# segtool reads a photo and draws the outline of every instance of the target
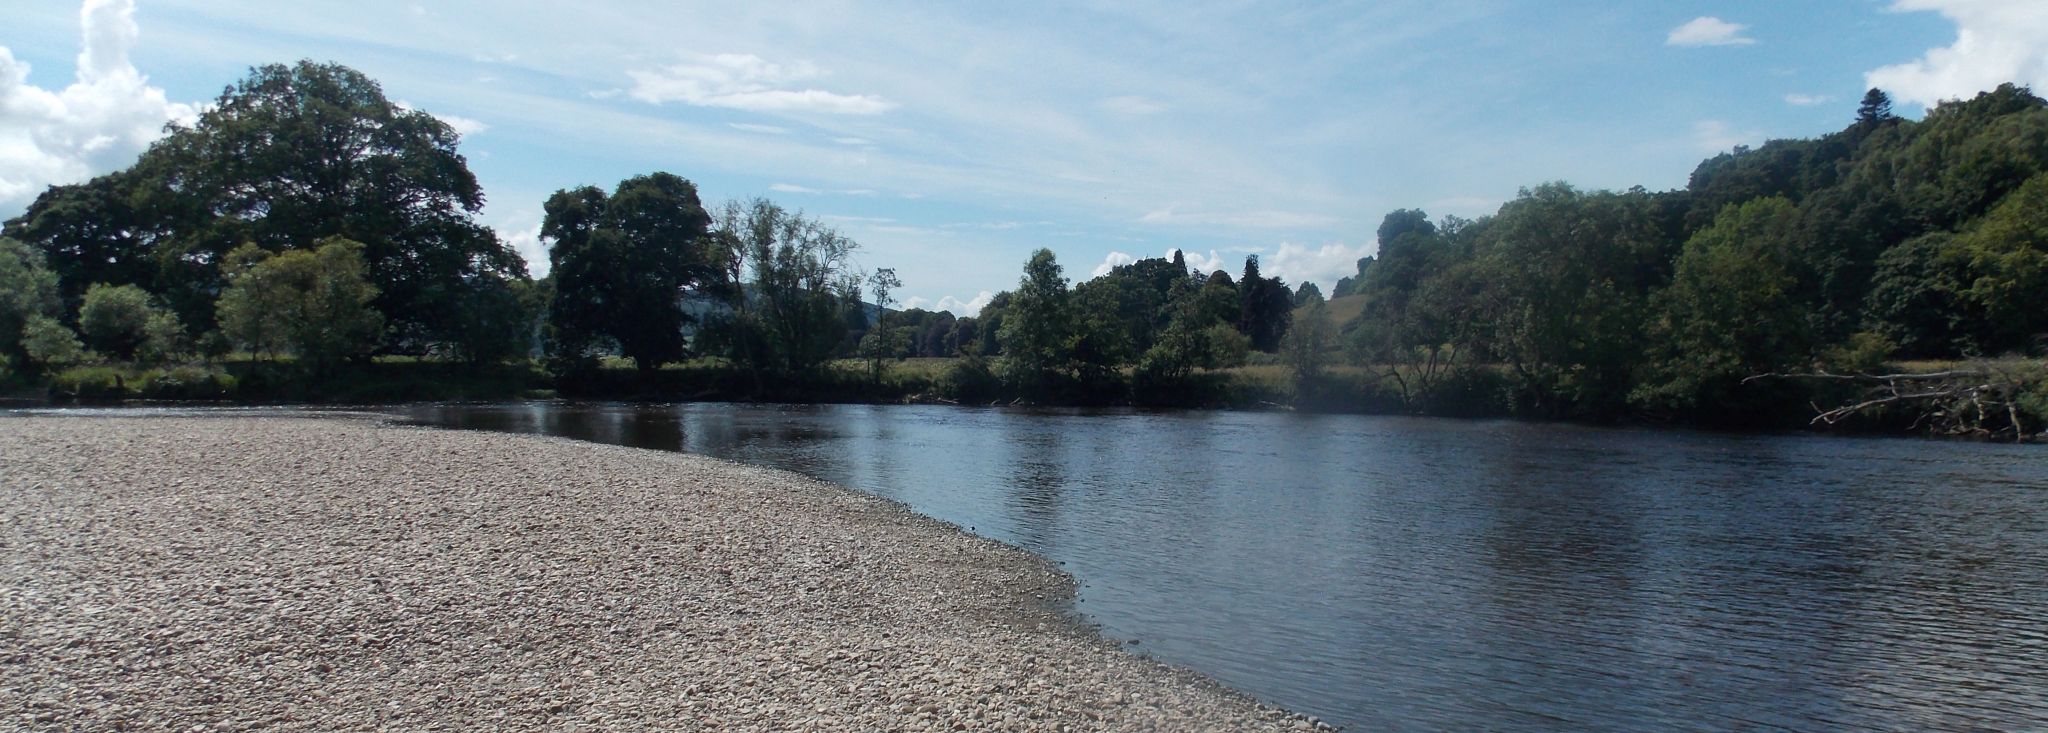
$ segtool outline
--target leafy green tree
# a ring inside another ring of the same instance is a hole
[[[1292,373],[1298,398],[1311,398],[1328,363],[1336,329],[1326,304],[1318,298],[1304,306],[1283,338],[1280,352]]]
[[[373,307],[377,289],[369,281],[362,243],[337,237],[323,240],[314,249],[272,254],[251,244],[231,252],[225,263],[229,273],[228,285],[217,307],[220,329],[243,348],[262,355],[289,352],[316,371],[326,371],[343,359],[366,355],[376,346],[384,318]]]
[[[1919,236],[1888,249],[1877,262],[1867,307],[1873,330],[1895,344],[1900,355],[1909,358],[1935,358],[1966,351],[1976,351],[1971,324],[1982,322],[1981,314],[1972,313],[1962,295],[1970,278],[1965,261],[1953,255],[1955,236],[1947,231]]]
[[[888,329],[890,297],[892,291],[902,286],[901,280],[892,268],[879,268],[868,279],[869,288],[874,295],[874,324],[862,338],[859,345],[860,356],[870,360],[870,378],[873,383],[880,383],[883,359],[898,352],[900,348],[896,334]]]
[[[799,375],[814,372],[840,351],[848,335],[849,318],[866,319],[860,312],[859,275],[850,269],[850,257],[859,244],[818,220],[784,208],[764,198],[744,203],[730,202],[719,217],[714,258],[727,279],[721,289],[733,311],[731,326],[737,335],[734,358],[756,375]]]
[[[1661,284],[1668,265],[1665,231],[1655,214],[1656,200],[1644,191],[1586,194],[1560,182],[1529,189],[1507,204],[1482,232],[1482,267],[1489,292],[1479,299],[1490,306],[1489,352],[1511,370],[1522,409],[1542,415],[1609,414],[1623,408],[1635,362],[1640,358],[1643,308],[1648,292]]]
[[[1071,343],[1074,331],[1067,282],[1053,253],[1046,248],[1034,252],[1013,295],[998,336],[1004,357],[1003,372],[1006,381],[1024,394],[1036,397],[1048,396],[1065,375],[1069,365]]]
[[[1858,106],[1856,124],[1860,126],[1873,126],[1896,118],[1892,109],[1892,101],[1886,93],[1876,88],[1871,88],[1865,94]]]
[[[133,285],[96,284],[87,290],[79,311],[79,327],[87,345],[99,352],[123,361],[136,361],[139,357],[153,361],[168,357],[180,350],[183,332],[175,316],[155,303],[149,293]]]
[[[1956,239],[1953,257],[1960,261],[1966,274],[1959,295],[1983,315],[1979,344],[1986,354],[2025,350],[2035,346],[2032,340],[2048,337],[2048,309],[2042,301],[2048,294],[2048,173],[2034,176],[1998,204],[1979,223]]]
[[[29,362],[48,368],[60,368],[84,361],[91,356],[72,330],[56,319],[38,315],[28,319],[21,332],[20,345]]]
[[[0,356],[13,366],[38,362],[25,345],[24,334],[31,321],[55,319],[63,313],[57,275],[47,267],[42,254],[19,241],[0,236]]]
[[[1656,319],[1650,324],[1654,346],[1644,377],[1632,396],[1641,404],[1655,408],[1695,412],[1740,413],[1756,405],[1757,393],[1744,394],[1743,379],[1807,361],[1814,346],[1804,316],[1806,306],[1791,296],[1796,280],[1792,268],[1795,240],[1798,235],[1797,210],[1784,198],[1765,198],[1727,209],[1713,225],[1690,238],[1679,260],[1673,284],[1655,297]]]
[[[473,368],[527,358],[531,353],[548,311],[544,286],[526,278],[510,278],[487,272],[467,279],[459,288],[444,296],[450,310],[445,333],[455,356]]]
[[[686,318],[681,301],[685,290],[716,279],[714,243],[709,235],[711,221],[691,182],[669,173],[656,173],[623,180],[609,197],[595,186],[557,192],[546,203],[541,235],[550,242],[550,257],[555,289],[549,316],[551,352],[561,364],[584,365],[613,345],[636,364],[644,379],[664,363],[682,357],[684,346],[682,331]]]
[[[135,284],[157,289],[160,269],[153,257],[152,244],[163,235],[161,218],[136,207],[137,187],[132,173],[124,172],[98,177],[86,183],[51,187],[38,196],[24,215],[5,224],[6,235],[35,245],[58,278],[65,313],[77,313],[89,285],[100,283]]]
[[[1237,285],[1241,301],[1237,328],[1251,339],[1254,348],[1266,352],[1274,352],[1288,327],[1293,308],[1292,295],[1280,278],[1266,278],[1261,275],[1257,255],[1247,257],[1244,273]]]
[[[487,274],[516,279],[524,273],[519,257],[476,219],[484,196],[457,148],[458,134],[429,113],[397,107],[370,78],[345,66],[304,62],[259,67],[227,90],[189,127],[175,127],[126,172],[44,196],[11,227],[49,254],[67,259],[67,291],[82,292],[85,283],[142,284],[167,297],[189,324],[209,323],[226,253],[247,242],[272,253],[305,248],[334,235],[361,242],[382,312],[393,329],[392,348],[417,349],[447,337],[453,312],[432,297],[437,289],[453,289],[466,280]]]
[[[1304,281],[1298,287],[1293,296],[1293,306],[1298,309],[1306,306],[1312,302],[1322,302],[1326,300],[1318,286],[1314,282]]]

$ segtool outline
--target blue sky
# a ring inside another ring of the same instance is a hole
[[[2006,81],[2048,84],[2048,13],[2039,0],[1874,0],[1719,2],[1457,1],[1298,4],[1231,2],[1005,3],[694,3],[359,0],[346,3],[237,0],[92,0],[79,4],[14,1],[0,43],[0,216],[15,215],[40,188],[127,165],[164,119],[186,116],[256,64],[308,58],[345,63],[378,78],[389,97],[442,116],[466,132],[463,147],[490,200],[484,218],[544,270],[539,205],[552,190],[666,169],[695,181],[707,201],[764,195],[828,220],[861,242],[860,264],[898,269],[909,302],[972,310],[977,296],[1013,287],[1031,250],[1048,246],[1077,280],[1109,262],[1185,249],[1193,262],[1236,270],[1255,252],[1269,273],[1328,286],[1374,247],[1371,234],[1385,211],[1406,206],[1467,217],[1489,213],[1522,187],[1560,178],[1586,188],[1679,187],[1700,159],[1736,144],[1839,130],[1869,83],[1892,89],[1904,113]]]

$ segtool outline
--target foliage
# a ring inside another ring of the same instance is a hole
[[[1314,386],[1321,377],[1328,363],[1335,330],[1326,304],[1318,299],[1309,302],[1282,340],[1281,353],[1291,370],[1298,399],[1309,397]]]
[[[66,297],[80,298],[87,283],[134,284],[164,296],[189,326],[213,322],[213,301],[224,285],[227,254],[245,243],[273,253],[305,249],[335,235],[362,243],[362,255],[377,296],[374,306],[393,331],[385,345],[413,350],[450,336],[454,312],[435,295],[475,277],[523,278],[523,266],[514,252],[474,219],[484,200],[450,127],[426,112],[402,108],[387,99],[374,81],[347,66],[306,62],[261,66],[224,92],[190,127],[175,127],[130,169],[80,186],[51,189],[7,228],[63,263]]]
[[[899,354],[911,340],[908,336],[888,329],[890,294],[893,290],[901,287],[902,283],[892,268],[880,268],[868,278],[868,285],[874,295],[875,321],[872,328],[860,340],[858,349],[860,356],[869,360],[871,380],[880,383],[883,359],[891,355]]]
[[[43,255],[19,241],[9,238],[0,237],[0,356],[13,365],[39,362],[27,347],[26,331],[31,321],[54,319],[63,313],[56,276],[46,265]],[[40,336],[49,337],[49,326],[43,326]]]
[[[555,292],[549,311],[550,351],[559,364],[586,366],[613,346],[635,361],[643,375],[683,356],[682,330],[686,320],[681,301],[685,289],[703,285],[716,279],[716,251],[709,233],[711,221],[690,181],[668,173],[656,173],[623,180],[609,196],[594,186],[556,192],[546,203],[541,235],[550,242],[550,256]]]
[[[1254,349],[1265,352],[1275,352],[1279,347],[1281,338],[1287,330],[1294,305],[1292,294],[1281,279],[1263,277],[1260,272],[1257,255],[1247,257],[1242,278],[1237,283],[1241,303],[1237,322],[1239,331],[1249,337]]]
[[[446,333],[454,356],[473,368],[529,357],[549,310],[547,286],[524,278],[508,278],[486,273],[467,279],[445,298],[450,309]]]
[[[84,361],[90,356],[76,335],[71,329],[55,319],[39,315],[29,317],[22,330],[20,346],[29,363],[43,366],[60,368]]]
[[[99,352],[123,361],[161,361],[183,351],[184,330],[172,313],[154,303],[150,294],[136,286],[95,284],[85,293],[78,315],[79,329],[87,345]]]
[[[816,219],[786,209],[764,198],[747,202],[730,202],[720,214],[712,239],[712,258],[722,279],[718,289],[731,311],[726,327],[731,334],[728,357],[748,368],[759,386],[770,375],[783,377],[814,372],[840,352],[855,320],[865,326],[866,319],[860,303],[860,277],[849,269],[849,257],[859,244]]]
[[[1068,287],[1060,266],[1049,249],[1035,250],[1025,267],[1025,273],[1013,295],[998,337],[1004,356],[1003,379],[1024,394],[1038,398],[1048,396],[1068,370],[1073,329]]]
[[[220,330],[245,349],[264,354],[290,353],[319,372],[329,369],[339,360],[366,355],[375,347],[384,320],[372,306],[377,290],[368,280],[363,244],[342,238],[328,238],[311,251],[297,250],[273,255],[250,244],[234,251],[227,257],[228,284],[218,303]]]
[[[1650,356],[1632,398],[1648,407],[1689,411],[1704,407],[1725,410],[1750,407],[1742,400],[1742,379],[1804,362],[1813,347],[1802,304],[1794,301],[1793,246],[1797,231],[1797,210],[1784,198],[1766,198],[1727,208],[1713,225],[1692,236],[1679,258],[1673,283],[1654,297]]]

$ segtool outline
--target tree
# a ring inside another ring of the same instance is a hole
[[[377,289],[368,280],[363,244],[342,238],[327,238],[314,249],[272,254],[251,244],[231,252],[224,263],[228,272],[228,288],[222,293],[217,309],[221,331],[250,352],[263,354],[292,353],[316,372],[324,372],[340,360],[367,354],[375,347],[384,319],[373,307]]]
[[[447,334],[454,355],[473,368],[528,357],[549,310],[543,285],[525,278],[506,278],[487,272],[465,280],[458,289],[443,296],[451,309],[447,323]]]
[[[701,204],[694,185],[678,176],[660,172],[623,180],[609,197],[594,186],[556,192],[546,203],[541,237],[549,241],[555,291],[549,314],[550,348],[557,360],[569,365],[584,365],[611,346],[633,359],[644,380],[664,363],[681,357],[684,350],[682,330],[687,318],[680,303],[685,290],[712,281],[716,276],[710,217]]]
[[[1311,302],[1322,302],[1326,300],[1316,284],[1305,280],[1298,287],[1293,296],[1293,304],[1296,309],[1306,306]]]
[[[140,357],[155,360],[167,357],[179,350],[183,332],[175,316],[155,303],[149,293],[133,285],[94,284],[85,294],[78,316],[79,326],[86,344],[97,351],[123,361],[135,361]]]
[[[35,245],[57,276],[65,313],[76,313],[90,284],[139,284],[149,289],[159,289],[159,267],[150,248],[162,222],[155,225],[135,207],[136,186],[133,174],[120,173],[98,177],[84,184],[52,186],[39,195],[24,215],[6,224],[7,235]]]
[[[54,318],[62,313],[57,276],[47,266],[41,253],[14,239],[0,237],[0,355],[17,364],[28,360],[21,341],[23,330],[31,318]]]
[[[860,275],[849,270],[849,259],[859,244],[816,219],[786,209],[764,198],[746,202],[729,202],[718,218],[713,259],[727,280],[718,288],[732,308],[730,330],[735,334],[733,358],[749,368],[761,385],[764,373],[787,376],[813,373],[840,351],[849,334],[849,317],[860,316]]]
[[[859,347],[862,356],[870,359],[870,375],[873,382],[879,384],[883,358],[897,351],[898,345],[887,325],[891,291],[901,287],[902,283],[892,268],[880,268],[868,278],[869,286],[874,295],[875,316],[873,325],[862,338]]]
[[[1046,248],[1035,251],[1027,263],[1018,288],[1014,292],[998,336],[1004,356],[1003,372],[1006,380],[1024,394],[1039,397],[1047,396],[1067,371],[1073,329],[1067,282],[1053,253]]]
[[[1876,88],[1871,88],[1865,94],[1858,106],[1856,124],[1865,127],[1873,126],[1889,120],[1896,119],[1892,109],[1892,102],[1886,93]]]
[[[1287,329],[1293,306],[1293,296],[1280,278],[1264,278],[1260,273],[1257,255],[1247,256],[1243,276],[1237,284],[1241,302],[1241,309],[1237,323],[1239,330],[1250,338],[1255,349],[1271,353],[1278,348],[1280,340]]]
[[[302,61],[294,65],[262,65],[224,92],[191,127],[174,127],[128,171],[43,196],[11,229],[35,238],[30,242],[53,256],[77,255],[67,267],[84,279],[66,284],[67,292],[82,292],[85,283],[140,284],[166,296],[192,325],[212,321],[212,297],[221,290],[225,254],[246,242],[273,253],[305,248],[334,235],[360,242],[378,295],[377,309],[388,317],[394,348],[423,349],[428,342],[447,338],[453,311],[430,296],[486,273],[509,278],[524,277],[519,257],[476,219],[484,198],[457,147],[459,135],[433,115],[392,104],[374,80],[348,67]]]
[[[1714,224],[1687,241],[1672,285],[1655,297],[1651,360],[1632,397],[1647,407],[1726,414],[1752,412],[1762,394],[1742,392],[1743,379],[1804,361],[1814,346],[1806,331],[1805,307],[1791,296],[1795,280],[1790,264],[1797,231],[1797,212],[1789,201],[1770,197],[1727,208]]]
[[[1282,340],[1281,353],[1293,375],[1298,400],[1311,397],[1328,361],[1335,330],[1327,304],[1320,299],[1310,301],[1302,310]]]
[[[1492,310],[1479,316],[1490,323],[1485,338],[1491,355],[1509,367],[1522,410],[1551,416],[1612,414],[1625,407],[1634,365],[1641,358],[1643,305],[1650,291],[1663,284],[1669,265],[1667,230],[1662,226],[1656,198],[1642,191],[1583,193],[1561,182],[1524,191],[1483,229],[1476,245],[1484,291],[1473,294]]]
[[[1964,272],[1960,295],[1981,317],[1977,342],[1985,353],[2020,351],[2037,346],[2033,341],[2048,336],[2048,308],[2042,301],[2048,294],[2048,172],[2031,178],[1997,205],[1973,227],[1955,240],[1951,256]]]
[[[30,363],[49,368],[63,367],[83,361],[90,355],[71,329],[55,319],[42,316],[31,316],[23,327],[19,343]]]

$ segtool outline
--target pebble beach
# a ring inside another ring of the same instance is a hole
[[[363,417],[0,417],[0,729],[45,731],[420,730],[720,730],[857,731],[1309,730],[1316,724],[1100,640],[1061,614],[1073,581],[1035,556],[915,514],[896,504],[797,475],[699,457],[534,437],[402,427]]]

